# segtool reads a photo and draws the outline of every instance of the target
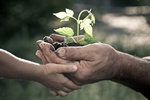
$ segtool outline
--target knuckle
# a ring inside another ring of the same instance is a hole
[[[67,48],[66,51],[66,55],[68,58],[69,59],[74,59],[72,58],[76,59],[77,53],[78,55],[82,54],[79,49],[81,48],[77,48],[69,47],[71,48]]]

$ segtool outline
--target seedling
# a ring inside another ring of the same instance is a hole
[[[69,43],[73,42],[78,43],[82,45],[85,45],[98,42],[98,41],[93,35],[93,29],[92,27],[95,23],[95,18],[91,11],[91,9],[89,10],[82,10],[79,14],[77,18],[75,17],[74,16],[74,11],[69,9],[66,9],[65,13],[64,11],[52,14],[54,15],[61,20],[60,21],[60,22],[69,21],[69,19],[72,19],[76,21],[77,25],[76,33],[77,37],[82,33],[80,33],[83,29],[84,34],[84,38],[79,40],[78,38],[76,39],[74,39],[74,30],[72,28],[68,27],[64,27],[56,29],[54,29],[54,31],[62,35],[66,36],[65,43]],[[87,13],[87,17],[86,15],[82,20],[81,17],[81,16],[83,13]]]

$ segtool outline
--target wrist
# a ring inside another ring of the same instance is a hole
[[[136,60],[136,58],[132,56],[125,53],[124,53],[117,51],[117,57],[115,66],[117,71],[116,72],[115,76],[113,80],[115,80],[119,81],[125,79],[125,80],[131,77],[133,75],[131,75],[133,70],[135,66],[133,64],[137,63],[138,62],[134,60]]]
[[[117,70],[116,75],[114,78],[115,80],[120,79],[120,78],[122,75],[124,71],[124,66],[125,66],[124,62],[125,62],[127,58],[125,56],[122,52],[117,51],[117,58],[116,62],[117,60],[116,65]]]
[[[146,90],[150,91],[149,88],[150,90],[150,79],[149,74],[150,70],[149,66],[150,68],[150,62],[146,61],[136,57],[132,56],[131,55],[119,52],[118,53],[117,65],[118,69],[116,76],[111,80],[116,82],[119,83],[120,83],[129,87],[144,94]]]
[[[138,58],[128,54],[124,53],[118,51],[117,63],[116,66],[118,70],[117,69],[116,77],[113,79],[119,80],[124,79],[128,79],[132,78],[133,79],[135,77],[137,77],[136,73],[140,73],[141,71],[141,67],[143,67],[139,65],[142,65],[142,61]]]
[[[36,65],[38,66],[36,67],[33,75],[33,79],[32,80],[37,82],[41,82],[42,78],[44,74],[43,75],[44,71],[44,65],[38,64],[40,65]]]

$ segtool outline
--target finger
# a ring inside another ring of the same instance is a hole
[[[39,44],[44,41],[42,40],[37,40],[36,43]]]
[[[63,42],[65,38],[66,37],[61,35],[55,34],[51,34],[50,37],[54,40],[52,41]]]
[[[39,50],[41,50],[40,46],[38,45],[43,42],[43,40],[39,40],[37,41],[36,42],[38,51]]]
[[[52,44],[53,43],[53,39],[51,37],[47,36],[46,36],[43,38],[44,42],[47,42]]]
[[[52,62],[50,66],[54,66],[55,67],[51,67],[51,69],[53,72],[60,73],[72,73],[76,71],[77,71],[77,66],[73,65],[57,64],[55,64],[53,63],[52,65]],[[49,66],[49,65],[48,64],[48,66]]]
[[[38,41],[37,42],[37,43],[41,51],[42,51],[42,45],[40,44],[44,44],[45,46],[45,44],[49,45],[49,49],[53,51],[55,50],[54,46],[53,45],[40,40]]]
[[[72,92],[70,91],[74,91],[73,90],[66,87],[65,86],[62,90],[67,93]]]
[[[60,90],[61,91],[57,91],[57,94],[63,97],[68,95],[69,94],[65,92]]]
[[[62,63],[61,64],[67,63],[67,61],[60,58],[52,51],[49,49],[51,46],[52,45],[48,43],[44,43],[44,42],[40,44],[42,50],[45,58],[46,58],[46,60],[51,62],[54,63],[60,63],[58,64]]]
[[[51,34],[50,37],[55,41],[60,42],[64,42],[64,41],[66,37],[61,35],[55,34]],[[83,36],[85,35],[81,35],[77,36],[72,37],[76,40],[80,40],[85,37]]]
[[[90,56],[91,50],[90,52],[89,48],[87,48],[83,46],[84,47],[62,47],[58,49],[55,51],[58,57],[59,56],[61,58],[69,60],[90,60],[91,58],[91,54]]]
[[[70,89],[66,87],[63,87],[61,90],[67,93],[71,92],[72,91],[76,89]],[[57,96],[58,95],[56,91],[56,90],[51,89],[49,90],[50,92],[53,96]]]
[[[37,50],[35,54],[35,55],[41,59],[41,56],[39,52],[41,51],[39,50]]]
[[[47,64],[48,62],[44,56],[41,50],[37,50],[36,55],[42,60],[43,64]],[[49,62],[50,64],[50,61]]]
[[[69,81],[68,81],[69,83],[68,84],[65,84],[65,87],[69,88],[69,89],[75,90],[75,89],[81,89],[82,85],[84,85],[83,82],[81,82],[74,76],[74,73],[73,74],[64,74],[65,77],[67,78]],[[70,82],[70,81],[72,81]],[[71,84],[73,84],[71,85]],[[70,84],[70,85],[69,85]],[[73,86],[72,86],[73,85]]]
[[[56,96],[58,96],[57,92],[56,92],[53,90],[49,90],[51,95]]]
[[[71,90],[73,91],[74,90],[81,89],[81,86],[76,85],[76,84],[69,80],[64,84],[65,86],[66,87]],[[65,91],[65,90],[64,89],[64,91]],[[66,90],[66,92],[67,92],[67,91]]]
[[[51,47],[49,46],[48,47],[48,51],[46,51],[45,47],[45,43],[42,42],[40,45],[42,52],[43,55],[47,62],[53,62],[51,61],[52,57],[51,59],[48,55],[51,55],[48,53],[52,52],[49,48]],[[51,44],[46,43],[49,45],[50,45]],[[46,48],[47,48],[47,47],[46,46]]]

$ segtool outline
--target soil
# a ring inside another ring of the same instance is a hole
[[[51,45],[53,45],[55,49],[56,50],[61,47],[76,46],[83,46],[81,44],[73,42],[71,43],[67,43],[69,44],[62,42],[63,43],[55,42]]]
[[[53,39],[48,36],[46,36],[43,38],[44,42],[50,43],[52,46],[53,44],[53,46],[55,49],[56,50],[61,47],[75,46],[84,46],[78,43],[72,42],[72,43],[58,42],[54,41]]]

